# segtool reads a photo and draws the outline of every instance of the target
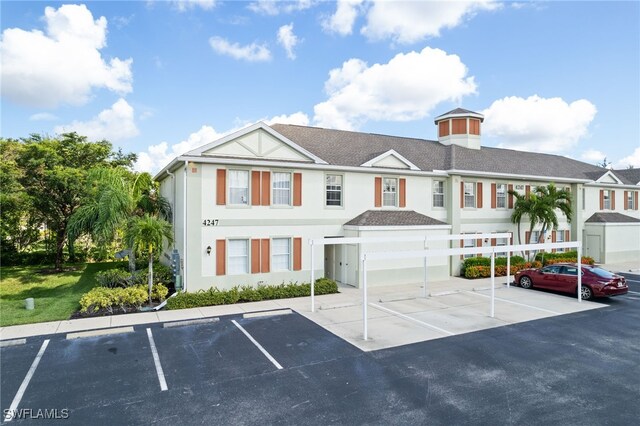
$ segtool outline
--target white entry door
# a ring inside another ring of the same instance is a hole
[[[345,245],[346,253],[346,262],[345,266],[346,272],[346,284],[358,287],[358,269],[359,271],[358,262],[358,245]]]
[[[600,262],[600,235],[587,235],[586,242],[586,247],[585,252],[586,256],[593,258],[595,262]]]

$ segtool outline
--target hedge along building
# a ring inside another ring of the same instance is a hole
[[[270,284],[309,280],[311,264],[309,238],[469,234],[469,238],[454,245],[465,247],[508,244],[506,240],[474,239],[474,233],[513,232],[518,228],[510,222],[514,201],[507,190],[527,194],[537,186],[553,182],[572,191],[574,217],[570,223],[558,213],[560,224],[547,236],[552,242],[583,240],[586,253],[601,261],[640,259],[640,213],[637,206],[640,178],[627,171],[613,171],[560,156],[480,146],[483,115],[459,108],[437,117],[438,141],[280,124],[269,126],[261,122],[179,156],[156,175],[163,195],[169,199],[174,210],[175,247],[182,257],[182,273],[187,291],[216,287],[227,288],[241,284]],[[358,259],[362,250],[424,249],[421,242],[368,245],[328,245],[314,253],[315,277],[325,276],[357,287],[361,281]],[[370,268],[369,284],[422,282],[422,260],[383,262]],[[429,278],[435,280],[459,274],[461,258],[443,259],[429,263]],[[450,243],[432,243],[429,248],[443,248]],[[529,228],[525,216],[522,229]],[[538,239],[539,228],[532,237]],[[619,236],[623,227],[625,238]]]

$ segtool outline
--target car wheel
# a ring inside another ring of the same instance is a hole
[[[587,286],[583,285],[581,288],[581,299],[584,300],[589,300],[593,297],[593,293],[591,289]]]
[[[520,286],[525,289],[529,289],[532,288],[533,284],[531,279],[527,276],[522,276],[520,279]]]

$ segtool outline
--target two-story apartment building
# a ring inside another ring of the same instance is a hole
[[[503,245],[508,241],[476,239],[473,234],[491,232],[513,232],[516,236],[516,226],[510,222],[514,201],[508,193],[510,189],[526,194],[538,185],[554,184],[569,188],[573,196],[574,219],[569,223],[561,214],[559,226],[545,237],[553,241],[583,240],[585,253],[602,262],[640,260],[640,212],[638,208],[640,177],[637,170],[612,171],[565,157],[480,146],[483,115],[459,108],[437,117],[438,141],[291,125],[257,123],[178,157],[156,175],[163,195],[173,204],[175,247],[182,257],[182,273],[187,291],[212,287],[225,288],[242,284],[275,284],[292,281],[308,281],[311,267],[309,239],[322,237],[469,234],[460,246]],[[423,242],[367,245],[328,245],[315,251],[315,276],[327,276],[355,287],[360,283],[359,258],[361,250],[402,250],[423,248]],[[374,264],[369,275],[372,283],[420,282],[423,262],[416,259]],[[429,262],[431,280],[458,274],[462,260],[454,257]],[[450,243],[432,243],[431,248],[445,247]],[[525,218],[523,229],[529,228]]]

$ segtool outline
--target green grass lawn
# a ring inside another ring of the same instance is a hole
[[[82,295],[87,292],[97,284],[94,277],[97,272],[115,267],[118,263],[111,262],[107,263],[79,264],[69,265],[76,270],[60,273],[43,273],[44,266],[10,267],[0,267],[0,326],[34,323],[68,319],[72,313],[79,309],[79,301]],[[30,297],[35,299],[35,310],[26,310],[24,306],[24,299]]]

